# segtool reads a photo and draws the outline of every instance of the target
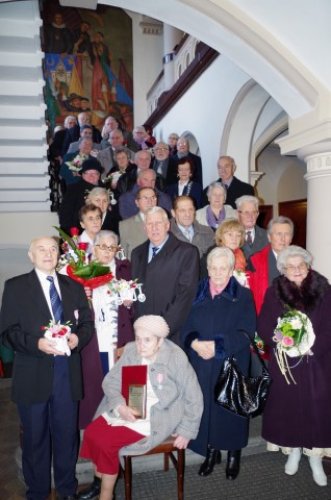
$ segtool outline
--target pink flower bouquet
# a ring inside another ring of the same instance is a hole
[[[71,333],[71,329],[69,324],[60,324],[60,322],[56,323],[52,320],[47,327],[41,327],[45,332],[44,337],[51,341],[55,341],[55,347],[58,351],[62,352],[68,356],[70,356],[71,352],[68,344],[68,340]]]

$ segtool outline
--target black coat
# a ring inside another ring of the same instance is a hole
[[[199,273],[199,254],[197,248],[190,244],[180,241],[169,232],[169,238],[157,255],[148,263],[149,240],[133,249],[131,256],[132,268],[132,277],[143,283],[143,291],[146,296],[146,302],[135,302],[136,318],[149,313],[163,316],[170,328],[170,339],[178,343],[178,337],[179,331],[186,319],[196,292]]]
[[[87,182],[81,178],[79,182],[68,186],[59,211],[59,215],[60,225],[63,230],[69,234],[71,227],[76,227],[80,228],[79,215],[79,211],[82,206],[84,206],[86,197],[91,190],[97,186]],[[101,182],[99,186],[102,186]]]
[[[214,400],[214,388],[225,357],[230,356],[234,354],[238,365],[243,373],[247,374],[250,358],[250,345],[248,340],[241,330],[245,330],[253,339],[256,325],[255,308],[251,292],[242,286],[232,277],[224,291],[212,299],[209,290],[209,279],[207,278],[201,281],[197,298],[186,322],[182,329],[181,338],[184,348],[197,375],[204,396],[204,410],[197,438],[189,443],[189,448],[205,457],[208,443],[217,450],[237,450],[246,446],[248,439],[248,419],[237,416],[217,405]],[[214,340],[216,344],[216,356],[209,360],[204,360],[190,347],[193,339],[206,340]]]
[[[297,366],[291,370],[296,382],[288,385],[280,371],[272,348],[269,365],[270,374],[273,380],[263,416],[262,431],[263,438],[272,443],[284,447],[331,448],[331,415],[330,392],[331,368],[331,288],[324,277],[311,270],[306,279],[301,297],[296,292],[295,288],[291,287],[284,276],[277,278],[266,293],[258,322],[258,333],[270,348],[276,346],[272,339],[278,318],[284,313],[284,305],[291,296],[292,301],[289,305],[306,313],[311,321],[316,337],[314,344],[311,348],[313,356],[303,356],[301,363],[299,358],[288,358],[290,366]],[[285,293],[280,300],[279,289],[280,283]]]
[[[253,186],[247,183],[242,181],[234,176],[230,185],[227,189],[226,204],[230,205],[236,209],[236,205],[235,203],[236,199],[244,195],[249,195],[254,196],[255,194]],[[204,191],[204,205],[209,204],[207,196],[208,186]],[[222,179],[220,178],[216,181],[222,183]]]
[[[18,403],[29,404],[47,401],[52,392],[54,357],[43,352],[38,347],[38,342],[44,333],[41,328],[49,324],[51,314],[40,283],[35,271],[8,280],[5,284],[2,304],[0,333],[5,346],[14,349],[15,353],[12,389],[12,400]],[[71,355],[68,359],[70,374],[70,383],[73,400],[81,400],[83,393],[81,375],[80,351],[88,342],[92,336],[94,327],[91,313],[83,287],[66,276],[58,275],[58,280],[61,292],[63,306],[64,322],[70,321],[72,332],[78,336],[79,340],[78,347],[71,351]],[[76,320],[75,311],[77,311],[78,320]]]

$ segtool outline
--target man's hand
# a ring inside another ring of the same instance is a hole
[[[78,346],[79,340],[78,336],[76,334],[72,333],[71,333],[68,340],[68,345],[71,350],[72,350]]]
[[[47,338],[40,338],[38,341],[38,347],[39,349],[47,354],[52,355],[59,355],[64,356],[64,352],[59,351],[54,347],[56,343],[54,341],[46,339]]]

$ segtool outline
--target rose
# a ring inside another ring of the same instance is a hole
[[[78,242],[78,246],[79,250],[86,251],[87,251],[88,247],[88,243],[84,242],[80,242],[79,244]]]
[[[70,234],[72,237],[80,235],[79,234],[79,229],[76,227],[71,227],[70,230]]]
[[[294,341],[292,337],[284,336],[282,339],[282,345],[285,347],[292,347],[294,345]]]
[[[293,329],[298,330],[300,330],[302,327],[302,321],[298,318],[292,318],[290,321],[291,324]]]

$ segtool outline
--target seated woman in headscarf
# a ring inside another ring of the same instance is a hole
[[[79,494],[78,498],[90,498],[99,494],[101,500],[111,500],[119,470],[119,457],[128,454],[140,455],[145,453],[159,444],[170,435],[176,434],[174,445],[180,449],[186,448],[190,440],[196,438],[203,408],[201,391],[195,373],[183,351],[174,343],[166,339],[169,332],[168,324],[161,316],[148,315],[139,317],[134,323],[135,341],[126,345],[122,356],[105,378],[103,382],[104,398],[96,414],[96,418],[85,430],[80,456],[92,460],[96,469],[96,475],[91,486]],[[146,418],[138,418],[137,412],[123,395],[121,391],[123,376],[126,367],[146,365]]]

